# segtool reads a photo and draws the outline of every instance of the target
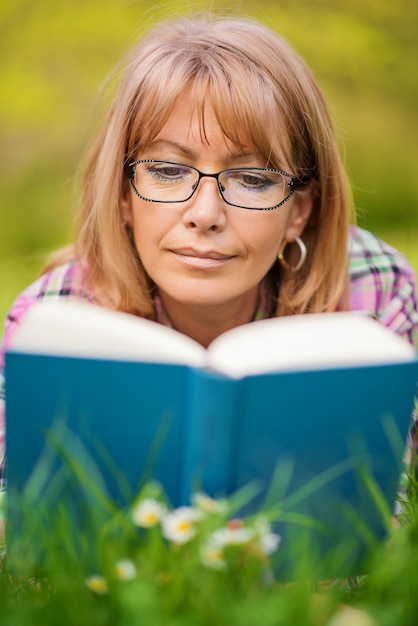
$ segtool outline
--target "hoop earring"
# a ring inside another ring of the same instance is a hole
[[[295,241],[298,245],[300,253],[300,257],[298,263],[291,267],[284,257],[284,252],[289,242],[286,240],[283,241],[280,247],[278,254],[278,259],[280,263],[284,268],[293,272],[297,272],[303,265],[306,259],[307,254],[307,250],[305,244],[300,238],[296,236]]]

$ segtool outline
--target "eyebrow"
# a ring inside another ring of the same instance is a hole
[[[175,141],[170,140],[166,140],[162,138],[154,141],[149,145],[149,148],[163,144],[173,147],[192,159],[196,159],[199,154],[187,146],[181,144]],[[232,159],[237,160],[255,156],[255,152],[247,152],[238,151],[234,152],[230,152],[228,156]]]

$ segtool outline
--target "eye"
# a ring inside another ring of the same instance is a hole
[[[228,184],[231,185],[239,186],[245,189],[257,191],[263,191],[278,183],[264,173],[260,173],[256,171],[246,170],[239,170],[237,171],[228,171]]]
[[[270,185],[275,184],[270,180],[266,177],[252,173],[243,173],[242,178],[242,184],[243,184],[249,187],[259,188],[263,188]]]
[[[148,174],[154,178],[158,182],[173,182],[182,181],[186,179],[191,174],[191,170],[188,167],[180,165],[168,163],[163,163],[159,164],[154,164],[148,167]]]

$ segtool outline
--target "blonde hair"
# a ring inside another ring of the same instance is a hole
[[[327,311],[345,307],[348,284],[346,244],[349,224],[353,217],[351,193],[341,160],[326,102],[310,70],[301,58],[284,40],[262,25],[246,19],[200,17],[195,19],[183,18],[161,24],[130,51],[124,62],[124,73],[107,115],[88,155],[84,175],[76,240],[72,250],[61,256],[61,261],[71,255],[87,265],[89,283],[96,297],[103,305],[146,317],[153,317],[152,284],[143,267],[121,216],[121,200],[127,189],[127,165],[141,149],[148,146],[164,126],[180,93],[191,83],[196,109],[200,117],[202,138],[205,134],[204,109],[208,101],[212,104],[222,132],[236,145],[245,137],[266,165],[309,177],[314,200],[313,209],[303,234],[308,253],[304,266],[296,273],[284,272],[277,262],[270,272],[277,305],[276,315]]]

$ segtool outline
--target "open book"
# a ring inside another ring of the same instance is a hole
[[[54,301],[33,306],[27,314],[17,334],[13,347],[14,351],[43,354],[180,364],[196,367],[207,367],[229,376],[239,378],[247,375],[289,370],[384,363],[413,360],[417,353],[411,345],[360,313],[319,314],[270,319],[237,327],[218,337],[206,350],[193,340],[172,329],[144,319],[75,301]]]
[[[7,451],[9,484],[21,488],[29,478],[46,444],[44,435],[59,420],[64,421],[68,431],[61,429],[63,446],[75,453],[74,435],[88,450],[104,478],[104,485],[113,498],[129,497],[122,484],[135,494],[144,476],[159,479],[173,505],[188,504],[191,490],[202,489],[213,496],[228,495],[254,480],[260,489],[253,506],[261,506],[267,493],[270,502],[310,516],[337,536],[353,534],[353,522],[342,511],[358,512],[378,535],[384,527],[366,486],[360,484],[359,473],[367,470],[390,509],[394,505],[418,376],[416,349],[372,319],[357,313],[331,313],[262,320],[226,332],[205,349],[174,330],[152,322],[80,302],[58,301],[34,305],[25,317],[6,356],[6,391]],[[348,540],[349,552],[355,554],[352,544]]]

